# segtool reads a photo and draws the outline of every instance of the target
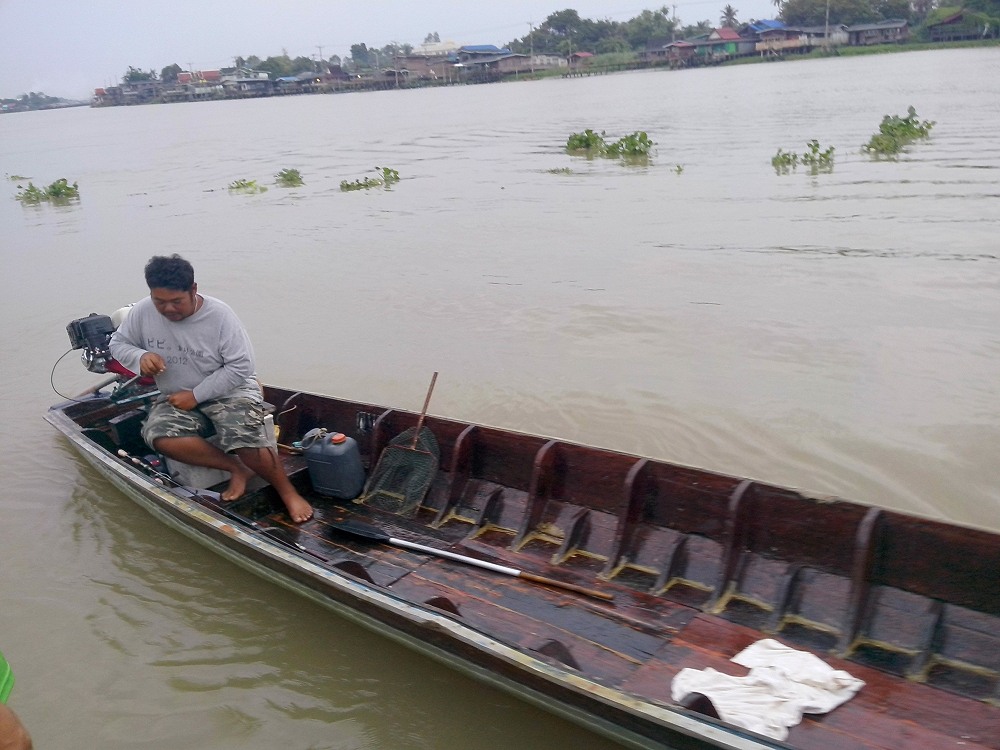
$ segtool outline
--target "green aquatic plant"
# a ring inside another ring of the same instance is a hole
[[[79,199],[79,192],[78,183],[69,184],[67,178],[60,178],[45,188],[40,188],[29,182],[27,187],[21,187],[16,197],[21,203],[37,205],[42,202],[50,202],[63,205],[68,204],[70,200]]]
[[[879,127],[879,132],[873,135],[869,141],[862,148],[874,157],[886,157],[893,158],[903,151],[906,146],[915,141],[929,137],[930,132],[936,123],[928,120],[920,121],[917,116],[915,108],[910,106],[906,117],[884,115]]]
[[[771,163],[777,174],[787,174],[792,170],[796,168],[799,162],[799,157],[797,153],[793,152],[785,152],[783,149],[779,148],[775,156],[771,158]]]
[[[386,167],[375,167],[376,171],[380,173],[383,183],[387,186],[399,182],[400,180],[398,171],[394,169]]]
[[[391,185],[400,181],[398,170],[386,167],[375,167],[378,177],[368,177],[351,181],[344,180],[340,184],[340,190],[346,192],[381,187],[388,189]]]
[[[607,147],[605,140],[603,131],[599,134],[591,129],[586,129],[583,133],[572,133],[567,140],[566,149],[569,152],[587,152],[597,154],[603,154]]]
[[[800,156],[795,152],[787,152],[780,148],[770,161],[777,175],[787,174],[791,171],[795,170],[800,163],[809,167],[811,174],[832,171],[835,147],[831,146],[823,150],[817,139],[812,139],[807,144],[807,151]]]
[[[548,174],[567,175],[573,174],[573,170],[569,168],[553,168],[546,170]]]
[[[636,131],[629,135],[624,136],[614,143],[607,145],[605,155],[611,157],[619,156],[622,157],[645,157],[650,154],[655,143],[650,139],[645,131]]]
[[[287,168],[284,168],[275,175],[276,183],[282,187],[295,187],[305,185],[299,170]]]
[[[357,190],[368,189],[374,187],[382,186],[381,180],[374,178],[365,178],[364,180],[358,179],[351,181],[343,180],[340,184],[340,189],[345,192]]]
[[[813,173],[822,172],[828,172],[832,171],[833,165],[833,158],[835,147],[831,146],[823,151],[818,141],[814,139],[807,144],[809,150],[801,156],[801,160],[803,164],[808,165]]]
[[[591,129],[587,129],[581,133],[574,133],[569,136],[566,146],[566,151],[571,154],[584,154],[588,156],[600,156],[610,158],[623,158],[648,157],[655,143],[650,139],[645,131],[636,131],[611,143],[607,143],[605,131],[598,133]]]
[[[228,187],[229,192],[236,192],[248,194],[253,194],[266,192],[269,188],[259,185],[256,180],[239,179],[232,182]]]
[[[10,181],[19,181],[30,180],[31,178],[26,176],[16,175],[6,175]]]
[[[679,164],[676,164],[672,171],[673,171],[678,175],[682,174],[684,170],[683,166]]]

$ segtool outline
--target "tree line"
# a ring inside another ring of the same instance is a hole
[[[568,55],[576,51],[586,51],[598,54],[641,51],[653,40],[690,38],[709,32],[716,26],[736,27],[759,19],[743,18],[736,7],[729,3],[721,9],[717,21],[707,19],[683,26],[666,5],[656,10],[645,10],[630,20],[622,22],[581,18],[576,10],[569,9],[553,13],[544,22],[524,36],[510,41],[507,46],[513,51],[523,53],[538,52]],[[822,26],[828,21],[830,25],[851,25],[901,19],[916,24],[922,22],[938,4],[936,0],[771,0],[775,10],[774,17],[790,26]],[[995,24],[1000,24],[1000,0],[956,0],[955,10],[977,11],[993,18]]]
[[[56,97],[49,96],[41,92],[30,92],[21,95],[19,98],[0,98],[0,108],[6,111],[21,111],[47,109],[63,106],[66,100]]]
[[[716,26],[738,27],[744,23],[759,19],[744,19],[731,3],[721,9],[717,20],[706,19],[690,24],[682,24],[666,5],[654,10],[645,10],[627,21],[581,18],[577,10],[567,9],[551,13],[539,26],[531,26],[527,35],[509,41],[505,46],[516,54],[543,53],[565,56],[582,51],[598,54],[629,53],[643,50],[653,41],[689,38],[708,33]],[[772,0],[776,18],[791,26],[849,25],[899,19],[920,24],[936,6],[939,0]],[[234,58],[234,67],[267,72],[272,79],[320,70],[326,65],[341,66],[345,71],[356,73],[394,67],[394,58],[411,54],[415,48],[407,43],[391,42],[381,47],[358,43],[351,45],[349,56],[300,56],[292,58],[284,49],[281,55],[262,58],[255,55]],[[125,84],[148,80],[175,82],[182,69],[177,63],[165,67],[158,73],[154,70],[145,71],[130,66],[122,80]],[[963,9],[982,13],[1000,26],[1000,0],[963,0]],[[440,35],[433,31],[424,38],[424,44],[440,42]]]

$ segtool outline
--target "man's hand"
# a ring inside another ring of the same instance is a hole
[[[144,376],[151,377],[160,374],[166,370],[166,366],[163,359],[160,355],[150,352],[143,354],[140,360],[140,374]]]
[[[169,403],[175,407],[182,410],[190,410],[195,408],[198,403],[192,391],[188,390],[186,391],[180,391],[170,395],[168,398]]]

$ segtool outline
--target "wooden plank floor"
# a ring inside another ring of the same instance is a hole
[[[384,545],[327,539],[321,518],[340,511],[332,506],[317,514],[318,521],[301,530],[300,541],[328,556],[333,551],[366,567],[375,582],[414,602],[432,602],[467,625],[542,658],[570,666],[603,683],[669,706],[672,678],[683,668],[712,668],[737,676],[748,672],[728,659],[761,637],[761,632],[614,583],[610,586],[617,598],[611,606],[514,579]],[[800,750],[1000,750],[1000,707],[895,677],[865,666],[816,652],[827,663],[866,681],[858,695],[828,714],[808,716],[790,731],[787,744]],[[510,550],[466,539],[456,530],[441,529],[440,546],[509,565],[521,563]],[[408,521],[398,518],[387,532],[406,538]],[[531,572],[559,577],[561,571],[538,560],[540,567]],[[656,611],[655,623],[641,620]],[[365,510],[345,504],[348,511]],[[270,520],[281,521],[281,513]]]
[[[816,653],[827,663],[865,681],[866,685],[852,699],[827,714],[806,716],[802,723],[791,729],[787,743],[803,750],[941,750],[945,748],[961,748],[965,750],[1000,750],[1000,707],[952,694],[910,681],[896,678],[872,669],[822,653]],[[634,672],[624,685],[624,689],[670,701],[669,691],[672,678],[683,668],[703,669],[709,667],[731,675],[744,675],[748,670],[728,660],[762,636],[757,631],[727,622],[711,615],[699,614],[656,654],[656,659]]]

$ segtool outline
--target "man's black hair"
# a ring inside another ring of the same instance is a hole
[[[178,291],[190,291],[194,285],[194,270],[192,265],[177,254],[170,256],[155,256],[150,259],[144,269],[145,279],[150,289],[163,288]]]

